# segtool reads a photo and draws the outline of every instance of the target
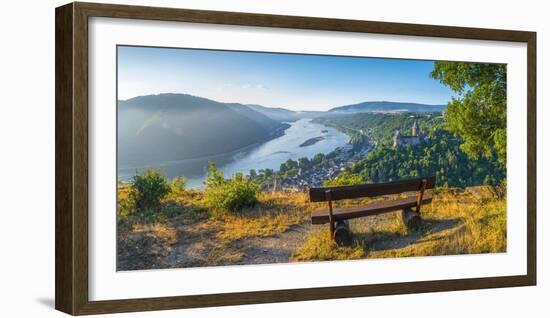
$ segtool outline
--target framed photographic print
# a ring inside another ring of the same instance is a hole
[[[56,309],[75,315],[414,293],[536,285],[536,33],[530,32],[320,18],[83,3],[71,3],[56,9]]]

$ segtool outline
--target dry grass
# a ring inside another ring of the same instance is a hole
[[[309,235],[305,243],[298,242],[290,260],[300,261],[323,260],[342,260],[366,258],[379,258],[502,252],[506,251],[506,200],[493,195],[491,191],[486,189],[482,191],[442,189],[436,191],[433,202],[422,209],[423,225],[417,232],[409,232],[396,212],[353,220],[350,226],[355,237],[351,247],[340,247],[329,239],[328,225],[310,227],[310,215],[313,208],[326,207],[326,203],[310,203],[306,193],[263,193],[258,197],[259,203],[255,207],[238,213],[229,212],[213,216],[202,205],[203,194],[197,190],[175,191],[162,200],[161,213],[166,216],[152,221],[123,213],[124,209],[119,209],[119,243],[122,268],[127,269],[225,265],[241,263],[245,258],[252,257],[246,254],[249,239],[260,240],[286,232],[295,225],[306,226]],[[355,206],[372,202],[373,198],[339,201],[336,206]],[[127,199],[127,189],[121,187],[118,194],[119,204]],[[181,263],[170,263],[169,259],[177,252],[180,258]],[[181,259],[182,253],[190,253],[188,263]]]
[[[297,261],[322,260],[343,260],[360,259],[365,257],[365,250],[364,246],[360,245],[360,242],[354,241],[353,245],[349,247],[338,246],[335,242],[329,239],[329,233],[328,229],[313,231],[310,235],[306,243],[297,249],[292,257]]]
[[[161,201],[165,204],[175,204],[185,206],[194,206],[198,207],[201,200],[203,196],[202,192],[191,189],[185,190],[180,190],[172,189],[172,191]]]
[[[292,226],[307,221],[309,218],[311,207],[308,207],[308,199],[306,194],[300,193],[290,194],[276,193],[270,194],[264,193],[259,197],[260,203],[255,207],[241,213],[228,213],[209,219],[209,225],[215,227],[219,228],[217,235],[220,239],[233,241],[246,238],[257,237],[265,237],[270,236],[287,231]]]
[[[399,249],[376,251],[370,252],[369,257],[383,258],[388,257],[419,256],[446,255],[490,253],[506,252],[506,199],[490,198],[478,199],[468,193],[457,194],[450,192],[443,192],[436,195],[432,204],[426,207],[423,214],[425,218],[433,223],[435,222],[453,219],[457,220],[456,226],[433,233],[429,233],[413,244]]]
[[[407,235],[407,230],[404,224],[397,218],[392,217],[385,220],[378,220],[367,225],[351,223],[351,229],[354,234],[353,244],[349,247],[339,246],[329,237],[328,225],[322,226],[322,229],[313,230],[308,239],[301,247],[297,249],[293,256],[293,260],[302,261],[325,260],[335,260],[358,259],[368,257],[368,252],[375,243],[381,241],[391,241]]]
[[[474,193],[467,191],[442,189],[435,192],[433,202],[422,209],[422,216],[424,221],[422,227],[416,232],[409,232],[397,215],[386,214],[385,216],[370,217],[370,221],[364,221],[352,223],[351,227],[354,234],[354,241],[351,248],[342,248],[331,242],[328,233],[318,232],[312,234],[308,241],[295,252],[294,259],[302,260],[354,259],[362,253],[364,257],[376,258],[468,254],[506,252],[506,203],[505,199],[486,194],[480,197],[479,192]]]
[[[282,214],[272,215],[266,214],[258,217],[236,216],[230,215],[210,220],[211,224],[220,228],[217,236],[225,240],[235,240],[253,237],[262,237],[271,236],[275,234],[284,232],[290,228],[290,226],[300,223],[300,218],[294,215]]]
[[[135,224],[132,229],[133,234],[139,234],[147,236],[156,238],[162,240],[166,244],[170,245],[176,243],[178,240],[177,232],[175,228],[163,223],[156,223],[154,224]]]
[[[240,261],[245,255],[244,251],[237,249],[237,250],[230,248],[226,245],[221,244],[215,246],[208,252],[208,256],[206,258],[206,263],[210,266],[216,266],[230,264],[234,264]]]

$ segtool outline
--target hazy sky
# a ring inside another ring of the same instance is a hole
[[[207,98],[222,102],[237,102],[247,104],[258,104],[270,107],[282,107],[294,110],[327,110],[333,107],[368,101],[382,101],[413,102],[431,104],[447,104],[453,93],[437,81],[430,78],[429,74],[433,68],[433,61],[427,61],[306,55],[182,49],[133,47],[118,46],[118,98],[122,100],[143,95],[163,93],[184,93]]]

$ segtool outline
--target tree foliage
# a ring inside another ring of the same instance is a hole
[[[348,176],[359,175],[363,180],[374,183],[398,180],[423,176],[436,176],[438,186],[461,187],[484,184],[491,185],[500,184],[506,177],[506,170],[494,159],[481,158],[475,159],[469,158],[461,148],[461,140],[444,130],[436,130],[429,140],[418,145],[393,148],[385,145],[379,147],[347,170]]]
[[[435,62],[431,77],[438,80],[445,85],[451,88],[457,95],[449,102],[445,117],[448,130],[460,137],[463,141],[461,148],[470,158],[475,159],[482,157],[489,158],[497,157],[500,164],[505,166],[506,162],[506,65],[500,64],[467,63],[447,62]]]

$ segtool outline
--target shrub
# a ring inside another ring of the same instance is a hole
[[[335,186],[343,186],[356,185],[364,183],[363,179],[360,175],[349,173],[351,172],[345,171],[339,175],[335,178],[334,179],[326,180],[323,184],[324,187]]]
[[[160,200],[166,196],[170,192],[171,188],[166,178],[159,170],[153,169],[147,169],[141,174],[137,174],[132,178],[131,187],[129,194],[130,199],[134,202],[136,209],[141,212],[154,212],[160,209]]]
[[[239,211],[255,206],[258,202],[257,196],[260,190],[259,185],[247,178],[241,173],[237,173],[230,179],[224,179],[221,170],[216,169],[212,162],[205,181],[206,189],[203,200],[206,206],[215,214],[222,213],[228,211],[230,212]]]
[[[174,177],[171,182],[171,191],[174,192],[182,192],[186,190],[187,180],[185,177],[181,176],[176,176],[178,177]]]

